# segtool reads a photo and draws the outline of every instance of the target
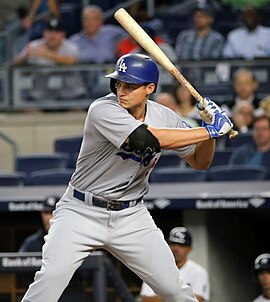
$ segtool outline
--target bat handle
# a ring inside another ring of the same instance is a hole
[[[233,129],[231,129],[228,133],[228,135],[231,140],[235,139],[238,135],[238,131],[237,131]]]

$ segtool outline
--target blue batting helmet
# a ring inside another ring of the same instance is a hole
[[[117,62],[115,68],[114,72],[107,75],[104,77],[111,78],[110,86],[113,93],[117,93],[116,92],[115,84],[117,80],[132,84],[154,83],[157,88],[159,73],[157,64],[149,57],[145,55],[141,54],[127,54],[120,57]],[[154,93],[156,91],[156,87],[155,89]]]

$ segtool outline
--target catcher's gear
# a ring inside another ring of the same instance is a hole
[[[116,64],[114,72],[106,75],[107,78],[111,78],[110,87],[112,92],[116,94],[115,84],[117,80],[125,82],[131,84],[135,84],[154,83],[157,88],[159,73],[157,64],[149,57],[145,55],[139,54],[126,54],[119,58]],[[154,91],[156,91],[156,87]]]
[[[129,145],[130,147],[135,149],[136,150],[150,152],[160,152],[160,145],[158,139],[147,129],[147,125],[143,124],[142,125],[135,129],[129,136]]]
[[[206,97],[195,105],[197,106],[200,115],[202,119],[202,120],[208,124],[211,124],[213,120],[214,114],[214,112],[218,111],[220,112],[222,111],[220,107],[214,102],[209,99],[211,98]]]

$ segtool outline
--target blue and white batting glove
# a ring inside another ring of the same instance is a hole
[[[220,137],[227,133],[232,129],[233,125],[232,123],[225,113],[226,112],[220,112],[217,110],[214,114],[213,119],[211,124],[208,124],[203,121],[202,122],[202,126],[206,128],[208,131],[212,140],[213,139]]]
[[[218,111],[218,112],[222,112],[221,108],[214,102],[209,99],[211,98],[205,97],[204,99],[197,103],[197,107],[202,120],[208,124],[212,124],[215,112]]]

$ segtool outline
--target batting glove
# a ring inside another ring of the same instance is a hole
[[[220,112],[222,111],[220,107],[214,102],[210,100],[211,99],[207,97],[205,98],[196,104],[197,107],[202,120],[208,124],[212,124],[214,116],[216,111]]]
[[[224,112],[220,112],[217,110],[214,114],[213,119],[211,124],[208,124],[203,121],[202,122],[202,126],[206,128],[208,131],[212,140],[213,139],[220,137],[227,133],[232,129],[233,125],[229,118],[227,116]]]

